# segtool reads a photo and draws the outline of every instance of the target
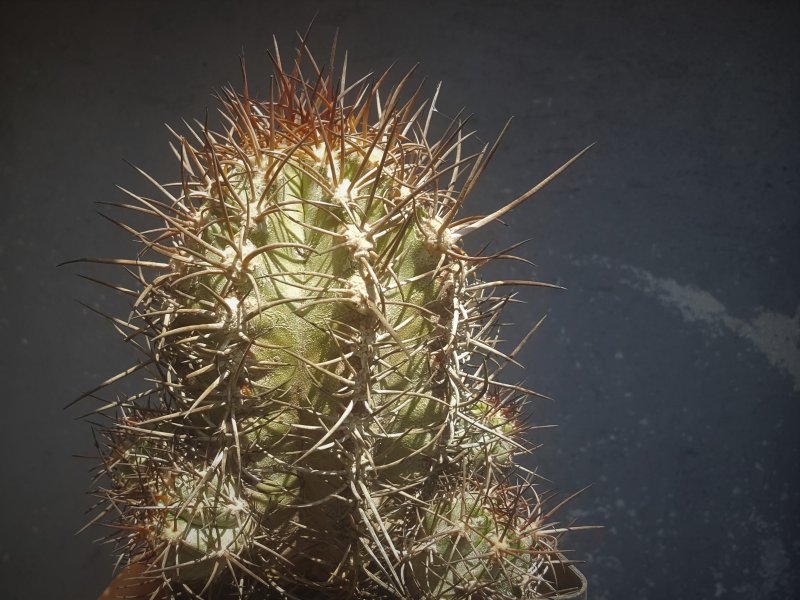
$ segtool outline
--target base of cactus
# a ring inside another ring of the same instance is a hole
[[[584,575],[562,555],[559,555],[559,561],[553,563],[548,572],[547,578],[549,582],[556,591],[554,595],[550,597],[553,600],[586,600],[588,584]]]
[[[148,568],[141,563],[134,562],[120,572],[113,582],[101,595],[98,600],[104,600],[114,598],[151,598],[155,600],[166,600],[173,597],[168,590],[160,588],[160,579],[142,579],[142,575]],[[587,600],[587,590],[588,586],[586,578],[574,565],[570,564],[565,556],[558,554],[547,573],[546,578],[549,585],[554,591],[552,596],[548,596],[548,600]]]

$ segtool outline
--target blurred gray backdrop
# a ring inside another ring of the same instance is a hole
[[[439,108],[445,116],[466,107],[482,140],[491,141],[511,114],[516,118],[466,212],[485,213],[516,197],[586,145],[598,142],[585,158],[483,238],[497,249],[531,237],[521,253],[537,263],[534,269],[515,262],[492,267],[505,277],[534,277],[565,286],[569,291],[522,290],[524,304],[509,311],[509,344],[545,313],[547,320],[520,358],[528,369],[514,375],[555,400],[534,400],[532,422],[560,426],[533,432],[542,447],[527,461],[566,495],[592,485],[561,512],[564,522],[603,525],[603,530],[571,534],[563,542],[589,578],[591,599],[789,598],[798,593],[800,454],[796,426],[800,418],[800,259],[798,3],[773,1],[604,1],[450,2],[196,1],[31,3],[2,11],[0,114],[0,336],[2,340],[0,598],[94,600],[112,575],[108,548],[91,543],[103,530],[74,535],[86,519],[91,462],[72,457],[94,453],[89,424],[75,419],[92,404],[61,410],[70,399],[126,366],[133,355],[106,323],[73,300],[124,314],[120,299],[74,276],[83,270],[55,264],[75,257],[128,255],[136,249],[127,236],[94,214],[96,201],[123,201],[115,183],[149,195],[151,187],[122,160],[127,159],[164,181],[178,178],[165,127],[216,112],[211,90],[240,81],[238,55],[246,53],[252,90],[264,94],[269,71],[266,53],[274,33],[286,53],[317,12],[311,47],[324,57],[337,26],[340,49],[349,49],[350,73],[380,72],[396,59],[401,72],[420,60],[429,93],[443,80]]]

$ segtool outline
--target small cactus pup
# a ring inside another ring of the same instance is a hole
[[[128,319],[112,318],[117,329],[142,352],[141,360],[85,396],[136,372],[147,371],[145,389],[131,396],[102,402],[110,423],[100,428],[102,463],[95,493],[102,499],[96,520],[110,525],[123,570],[102,597],[181,598],[352,598],[507,599],[547,597],[557,591],[551,572],[563,560],[556,543],[565,530],[541,504],[530,473],[515,463],[515,456],[527,451],[522,410],[530,391],[498,379],[519,348],[507,354],[497,348],[500,311],[511,297],[501,291],[517,285],[552,286],[534,281],[481,281],[477,274],[485,264],[510,254],[470,255],[462,240],[524,202],[577,158],[512,202],[486,216],[463,217],[461,209],[500,142],[468,154],[464,120],[456,115],[433,140],[436,96],[421,102],[420,87],[409,91],[410,72],[387,91],[386,76],[349,81],[346,64],[334,78],[332,65],[320,69],[303,42],[287,68],[276,47],[268,98],[251,98],[245,76],[242,93],[223,91],[223,131],[197,125],[172,145],[180,165],[180,181],[164,185],[154,182],[157,198],[135,195],[119,206],[159,221],[144,231],[113,221],[142,243],[141,253],[130,259],[90,259],[121,266],[134,278],[130,288],[109,284],[132,300]]]

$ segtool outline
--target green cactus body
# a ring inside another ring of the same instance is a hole
[[[461,218],[456,215],[495,148],[462,157],[463,123],[455,120],[436,143],[426,139],[434,106],[400,99],[407,76],[381,104],[377,86],[357,84],[349,89],[323,74],[311,60],[313,78],[306,82],[300,69],[285,73],[279,64],[270,102],[226,92],[224,103],[229,128],[222,134],[191,131],[198,144],[178,136],[182,181],[161,189],[160,201],[139,197],[129,208],[159,217],[163,227],[137,235],[151,255],[118,263],[137,267],[133,314],[121,328],[144,352],[157,389],[119,402],[116,424],[106,430],[108,448],[105,463],[112,485],[103,492],[119,518],[126,559],[146,563],[165,596],[283,598],[515,598],[547,593],[544,575],[555,553],[555,531],[543,522],[532,486],[512,458],[521,450],[519,410],[526,390],[497,381],[496,374],[511,358],[496,350],[498,315],[507,299],[476,278],[475,271],[492,258],[468,256],[460,239],[524,201],[526,195],[486,218]]]
[[[490,494],[483,494],[478,491],[468,491],[438,500],[422,518],[423,526],[426,533],[427,552],[419,551],[415,554],[417,578],[413,581],[425,587],[415,591],[414,596],[435,598],[466,597],[507,598],[529,598],[546,589],[546,561],[529,553],[531,549],[540,548],[537,537],[542,525],[534,515],[517,512],[520,506],[511,508],[508,490],[496,489]]]

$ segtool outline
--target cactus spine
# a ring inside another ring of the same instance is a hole
[[[114,422],[104,429],[103,473],[110,483],[99,488],[125,562],[132,563],[154,597],[237,598],[534,598],[549,594],[548,573],[560,531],[541,507],[528,474],[512,457],[525,450],[521,410],[528,391],[496,377],[513,356],[497,350],[500,311],[509,299],[494,288],[523,281],[481,282],[475,273],[495,256],[470,256],[461,239],[525,201],[551,178],[489,216],[462,218],[458,212],[498,145],[466,156],[464,123],[457,116],[435,142],[429,139],[435,100],[419,102],[420,88],[404,98],[411,72],[381,100],[381,82],[330,77],[301,45],[291,69],[284,68],[276,48],[269,100],[251,99],[246,82],[241,95],[227,89],[222,96],[225,132],[190,127],[192,141],[177,134],[181,181],[158,188],[158,200],[135,195],[124,208],[157,218],[161,225],[144,233],[118,222],[144,245],[137,259],[100,260],[126,266],[137,288],[119,290],[133,297],[129,320],[114,319],[119,330],[144,353],[142,361],[105,385],[142,368],[149,370],[152,388],[114,403]]]

